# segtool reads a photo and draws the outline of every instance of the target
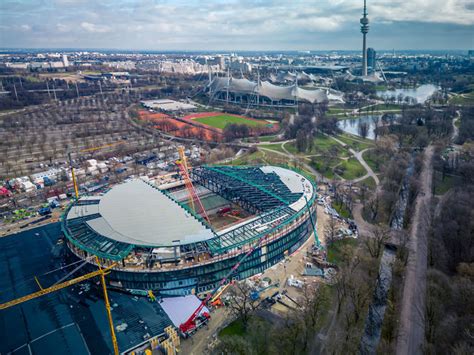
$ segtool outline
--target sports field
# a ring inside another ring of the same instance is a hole
[[[258,121],[253,119],[249,119],[244,117],[224,114],[219,115],[199,117],[192,118],[194,121],[213,127],[220,129],[224,129],[227,124],[244,124],[253,127],[262,126],[269,123],[262,121]]]

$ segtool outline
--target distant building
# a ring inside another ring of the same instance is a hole
[[[367,65],[374,70],[376,69],[376,51],[372,48],[368,48],[367,51]]]
[[[64,67],[68,67],[69,65],[68,59],[66,54],[63,54],[62,57],[62,62]]]
[[[468,57],[472,59],[474,59],[474,50],[468,50]]]
[[[156,100],[144,100],[140,103],[145,107],[149,109],[166,112],[187,111],[192,111],[196,109],[196,106],[190,104],[172,100],[166,99],[160,99]]]

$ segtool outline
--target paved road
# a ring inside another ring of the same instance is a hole
[[[429,146],[424,153],[424,164],[420,179],[421,184],[420,191],[415,203],[415,210],[411,227],[409,241],[408,245],[409,249],[409,256],[406,270],[400,319],[399,332],[397,342],[397,355],[416,354],[422,354],[422,347],[424,342],[425,322],[425,308],[428,241],[430,214],[430,204],[432,188],[432,170],[433,146]]]

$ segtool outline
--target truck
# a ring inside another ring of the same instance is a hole
[[[43,207],[38,210],[38,214],[41,216],[45,216],[50,214],[52,213],[51,208],[47,207]]]

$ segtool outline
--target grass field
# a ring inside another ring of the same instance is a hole
[[[260,122],[255,120],[251,120],[244,117],[222,114],[222,115],[203,117],[194,118],[193,120],[200,123],[213,127],[220,129],[224,129],[227,124],[244,124],[249,126],[254,127],[265,125],[265,122]]]
[[[450,104],[461,105],[474,105],[474,91],[466,94],[456,96],[451,98],[449,101]]]
[[[358,185],[362,187],[363,186],[367,187],[369,190],[373,190],[376,188],[376,184],[375,180],[371,177],[369,177],[359,182]]]
[[[280,152],[285,153],[285,152],[282,147],[282,145],[281,143],[278,143],[274,144],[262,144],[257,147],[268,149]]]
[[[323,154],[328,154],[331,149],[335,152],[338,157],[344,157],[348,156],[347,151],[337,142],[331,138],[322,134],[318,133],[314,139],[313,146],[312,150],[307,152],[301,154],[308,155],[320,154],[325,155]],[[302,153],[298,153],[294,142],[285,145],[285,148],[290,152],[294,154],[300,154]]]
[[[381,168],[382,167],[384,163],[386,163],[384,159],[377,155],[372,151],[366,151],[368,152],[363,153],[362,157],[372,170],[376,173],[380,172]]]
[[[359,137],[344,133],[345,134],[338,135],[337,138],[347,144],[352,148],[356,150],[356,151],[360,151],[373,146],[374,145],[373,141]]]
[[[439,171],[435,171],[434,174],[433,178],[434,186],[434,193],[437,195],[442,195],[452,188],[456,185],[456,180],[459,180],[456,177],[447,175],[446,175],[443,180],[442,175]]]
[[[278,135],[272,135],[268,136],[262,136],[258,137],[258,140],[261,142],[269,142],[278,140]]]
[[[350,248],[348,249],[355,248],[359,242],[355,239],[351,238],[346,238],[339,240],[335,241],[330,245],[328,247],[327,259],[329,262],[338,264],[341,261],[344,251],[345,248]]]
[[[233,335],[242,336],[245,334],[245,330],[243,326],[243,322],[239,319],[237,319],[224,328],[218,333],[220,337],[228,335],[229,336],[235,336]]]
[[[363,176],[366,174],[366,170],[364,168],[359,162],[358,160],[354,158],[350,158],[350,159],[344,161],[338,166],[342,171],[341,177],[347,180],[352,180]]]

